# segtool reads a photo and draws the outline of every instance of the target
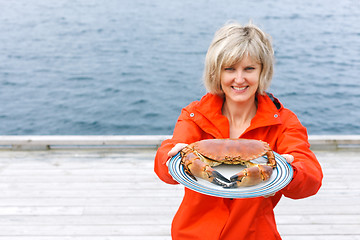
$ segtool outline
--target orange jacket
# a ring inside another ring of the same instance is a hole
[[[280,154],[292,154],[295,159],[292,164],[294,171],[294,176],[291,182],[274,196],[267,198],[261,197],[246,199],[229,199],[204,195],[186,188],[183,200],[173,220],[172,227],[172,239],[188,240],[203,239],[209,240],[260,239],[281,239],[276,226],[273,209],[283,195],[295,199],[304,198],[316,194],[320,187],[323,175],[321,167],[313,153],[309,148],[306,128],[302,126],[295,114],[282,106],[280,102],[271,95],[257,95],[258,105],[256,116],[252,119],[250,127],[239,138],[256,139],[268,142],[273,150]],[[169,158],[166,153],[177,143],[191,143],[202,139],[219,138],[229,138],[229,123],[226,117],[222,115],[221,110],[223,102],[223,98],[207,93],[201,100],[192,103],[183,109],[175,127],[172,139],[165,140],[157,152],[155,159],[155,172],[162,181],[171,184],[178,184],[172,178],[165,163]]]

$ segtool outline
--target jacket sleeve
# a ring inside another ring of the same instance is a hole
[[[154,170],[157,175],[160,179],[166,183],[171,184],[178,184],[172,177],[169,173],[166,163],[169,159],[168,152],[178,143],[184,143],[189,144],[193,142],[197,141],[201,139],[201,130],[192,120],[188,118],[188,112],[183,109],[181,114],[175,126],[172,138],[167,140],[163,141],[161,145],[158,149],[155,157],[154,166]]]
[[[294,171],[293,180],[281,191],[285,196],[294,199],[306,198],[317,193],[321,186],[323,175],[321,167],[314,153],[310,149],[310,145],[308,141],[308,137],[306,128],[299,121],[295,114],[291,113],[286,119],[285,127],[281,135],[278,139],[277,148],[278,153],[283,154],[290,154],[294,156],[294,160],[291,164]]]

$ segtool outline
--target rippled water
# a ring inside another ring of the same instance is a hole
[[[204,89],[201,82],[204,56],[215,31],[227,21],[233,19],[245,24],[250,18],[272,36],[277,58],[276,71],[271,90],[286,106],[294,111],[311,134],[360,134],[360,27],[360,2],[356,0],[301,1],[279,0],[268,1],[206,0],[191,1],[139,0],[71,0],[48,1],[44,0],[24,0],[10,1],[0,0],[0,100],[1,104],[0,119],[0,135],[40,134],[86,134],[170,134],[182,107],[204,94]]]

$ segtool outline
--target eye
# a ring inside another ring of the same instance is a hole
[[[250,67],[245,67],[245,70],[250,71],[255,69],[255,67],[248,66]]]
[[[227,67],[223,69],[226,71],[233,71],[235,69],[232,67]]]

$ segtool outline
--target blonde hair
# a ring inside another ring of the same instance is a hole
[[[274,56],[274,52],[271,43],[271,37],[265,33],[259,28],[251,23],[243,26],[238,23],[228,23],[216,32],[212,42],[209,47],[205,60],[204,81],[205,86],[208,92],[219,95],[223,95],[223,92],[221,88],[220,75],[223,67],[235,65],[242,60],[244,56],[249,56],[254,60],[261,64],[262,68],[259,82],[258,93],[263,94],[270,85],[273,74]]]

